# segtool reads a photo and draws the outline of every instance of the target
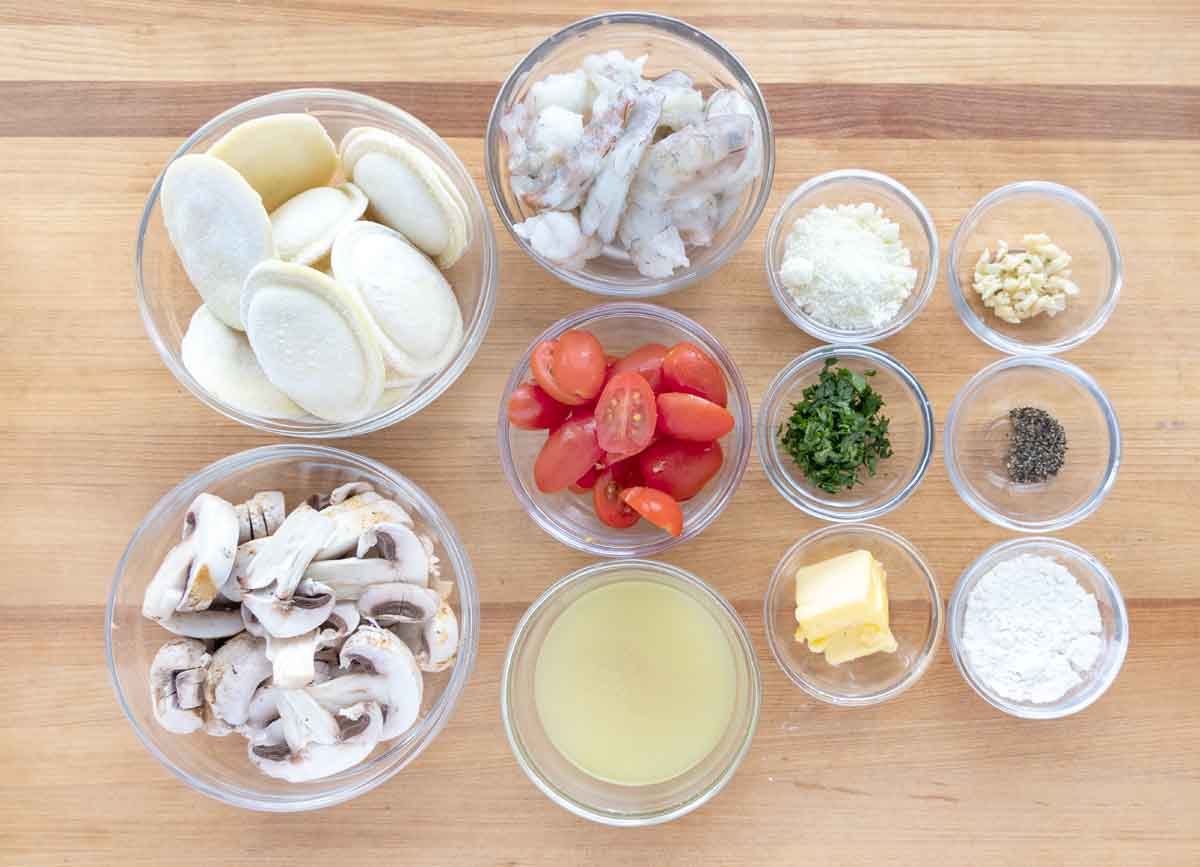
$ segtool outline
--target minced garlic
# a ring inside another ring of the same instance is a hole
[[[1068,298],[1079,294],[1079,288],[1070,278],[1071,256],[1052,242],[1047,234],[1026,234],[1022,239],[1023,249],[1010,250],[1005,241],[999,241],[995,255],[988,249],[984,250],[975,266],[973,288],[982,298],[984,306],[992,309],[999,318],[1014,325],[1042,313],[1052,316],[1065,310]]]

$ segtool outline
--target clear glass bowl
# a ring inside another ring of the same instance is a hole
[[[935,577],[915,547],[900,535],[877,526],[866,524],[826,526],[803,537],[784,554],[771,577],[764,603],[764,617],[769,647],[778,664],[794,683],[816,699],[841,707],[861,707],[889,701],[912,686],[927,671],[942,634],[942,604]],[[890,626],[899,647],[895,653],[878,653],[836,666],[827,663],[823,654],[811,652],[805,643],[795,641],[795,574],[798,568],[859,549],[869,550],[887,572]]]
[[[998,525],[1023,532],[1053,532],[1070,526],[1096,511],[1114,483],[1121,457],[1121,437],[1117,417],[1106,395],[1092,377],[1069,362],[1049,356],[1019,356],[996,361],[972,377],[957,395],[944,423],[944,459],[951,482],[963,501],[981,516]],[[1068,444],[1064,465],[1057,475],[1040,484],[1017,484],[1010,481],[1005,468],[1010,429],[1008,410],[1026,406],[1038,407],[1052,414],[1064,427]]]
[[[107,603],[105,630],[106,659],[117,699],[136,734],[152,755],[181,780],[206,795],[235,806],[263,811],[288,812],[327,807],[364,794],[392,777],[424,750],[447,723],[469,678],[478,649],[479,607],[475,577],[467,553],[449,519],[424,491],[385,465],[349,452],[314,445],[280,444],[246,451],[215,462],[184,481],[159,500],[137,528],[118,565]],[[155,720],[147,685],[150,665],[159,646],[175,637],[141,615],[144,592],[167,551],[178,541],[183,515],[196,494],[208,491],[238,503],[260,490],[283,490],[290,508],[310,495],[352,480],[368,480],[381,493],[405,506],[418,524],[434,538],[444,577],[456,585],[450,601],[459,619],[460,645],[457,663],[445,672],[425,675],[424,697],[419,721],[400,738],[380,746],[364,763],[337,775],[307,783],[289,783],[262,775],[247,759],[247,743],[241,736],[213,737],[200,732],[184,736],[166,731]]]
[[[508,648],[502,675],[501,706],[506,735],[519,765],[532,782],[553,802],[582,818],[614,826],[642,826],[662,823],[685,815],[713,798],[731,779],[749,749],[757,725],[761,700],[761,680],[753,646],[745,627],[729,603],[695,575],[671,565],[645,560],[599,562],[572,573],[555,582],[531,605],[518,624]],[[629,578],[654,581],[684,592],[711,613],[727,640],[737,665],[734,711],[724,736],[707,758],[685,773],[660,784],[627,786],[601,781],[578,768],[554,747],[542,725],[537,711],[534,684],[537,658],[547,634],[557,617],[574,601],[591,590]]]
[[[502,467],[519,501],[531,518],[547,533],[564,544],[593,555],[615,557],[643,557],[658,554],[699,534],[723,512],[742,478],[748,460],[752,437],[752,408],[745,384],[731,356],[710,332],[691,319],[666,308],[644,303],[611,303],[585,310],[557,322],[534,340],[508,379],[499,407],[498,436]],[[717,475],[693,498],[681,504],[685,521],[682,535],[675,538],[645,521],[623,530],[606,526],[595,516],[591,497],[565,491],[549,494],[539,491],[533,479],[533,465],[548,432],[517,429],[508,423],[507,406],[510,395],[522,383],[531,380],[531,352],[541,341],[553,339],[570,329],[585,329],[595,334],[608,354],[621,356],[646,343],[657,342],[670,346],[685,340],[705,350],[721,368],[728,386],[728,409],[735,419],[734,429],[720,440],[725,460]]]
[[[378,430],[409,417],[433,402],[463,373],[482,343],[492,316],[497,290],[497,257],[490,219],[469,172],[445,141],[419,120],[399,108],[364,94],[332,89],[300,89],[275,92],[243,102],[205,123],[183,143],[170,160],[191,152],[204,152],[218,138],[243,121],[276,113],[307,113],[319,119],[336,143],[349,128],[366,125],[381,127],[414,144],[442,167],[468,206],[472,244],[446,276],[454,288],[464,317],[463,344],[441,372],[424,380],[411,394],[395,406],[350,423],[334,423],[310,417],[294,420],[253,415],[224,402],[201,386],[186,369],[181,358],[181,341],[201,298],[188,279],[167,234],[160,210],[161,173],[153,185],[138,228],[135,269],[139,306],[146,331],[171,373],[196,397],[225,416],[248,426],[277,434],[307,438],[326,438],[358,435]]]
[[[894,357],[870,346],[817,346],[784,367],[769,386],[760,406],[756,436],[758,453],[768,479],[785,499],[806,513],[823,520],[848,522],[875,519],[902,504],[920,485],[932,458],[934,438],[933,407],[916,378]],[[882,411],[890,420],[889,435],[894,455],[879,461],[875,476],[861,475],[865,482],[833,495],[813,485],[778,442],[778,429],[791,417],[793,404],[802,401],[804,389],[818,381],[826,358],[837,358],[840,366],[856,372],[877,371],[868,381],[886,402]]]
[[[1001,711],[1024,719],[1055,719],[1079,712],[1093,703],[1111,686],[1121,668],[1126,655],[1129,639],[1128,617],[1123,597],[1113,577],[1100,561],[1082,548],[1061,540],[1045,537],[1030,537],[1006,541],[991,547],[970,565],[957,582],[948,604],[948,641],[955,664],[966,681],[982,698]],[[1053,703],[1036,703],[1010,700],[995,693],[973,671],[969,657],[961,645],[967,599],[979,580],[998,564],[1023,554],[1030,554],[1052,558],[1068,569],[1084,589],[1095,596],[1101,616],[1103,648],[1096,662],[1080,684]]]
[[[486,173],[496,211],[517,244],[536,262],[560,280],[592,293],[629,298],[650,297],[674,291],[713,273],[742,245],[762,212],[770,192],[774,165],[774,134],[763,96],[752,76],[728,49],[705,33],[681,21],[652,13],[605,13],[577,21],[541,42],[512,70],[500,90],[488,120],[486,135]],[[762,132],[762,173],[744,193],[742,204],[708,246],[688,249],[690,265],[666,279],[645,277],[638,272],[624,251],[614,247],[577,269],[565,268],[541,257],[513,232],[513,226],[534,214],[511,190],[507,170],[508,148],[499,124],[505,113],[525,98],[533,84],[552,73],[566,73],[580,67],[585,55],[619,49],[631,58],[648,53],[647,77],[655,77],[676,68],[688,73],[706,95],[719,88],[736,90],[754,106]]]
[[[765,265],[772,294],[781,310],[794,324],[813,337],[828,343],[871,343],[898,333],[914,320],[929,299],[937,280],[939,249],[938,236],[930,214],[918,198],[906,187],[886,175],[862,169],[848,169],[825,173],[812,178],[797,187],[785,201],[769,228],[765,244]],[[812,209],[822,205],[832,206],[869,202],[881,208],[886,216],[900,226],[900,239],[910,251],[917,278],[914,289],[893,319],[876,329],[858,330],[840,329],[820,322],[804,311],[785,285],[780,277],[788,237],[796,221]]]
[[[1067,186],[1043,181],[1023,181],[1001,187],[984,196],[962,220],[951,242],[947,264],[947,276],[953,303],[964,324],[982,341],[1007,354],[1059,353],[1080,345],[1102,329],[1116,305],[1122,283],[1122,259],[1113,229],[1096,206],[1087,198]],[[1004,322],[985,306],[973,286],[975,264],[985,248],[995,251],[998,240],[1005,240],[1011,248],[1020,248],[1023,235],[1043,232],[1072,256],[1072,279],[1081,289],[1080,295],[1070,299],[1064,311],[1052,317],[1040,314],[1017,325]]]

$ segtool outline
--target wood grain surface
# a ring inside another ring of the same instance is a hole
[[[760,651],[765,709],[751,753],[730,786],[708,805],[669,826],[625,831],[590,825],[551,805],[519,772],[501,732],[497,687],[505,645],[524,607],[553,579],[589,561],[547,538],[520,510],[500,471],[493,434],[501,383],[532,337],[551,322],[597,300],[542,273],[496,224],[503,286],[487,341],[467,373],[431,408],[393,429],[337,444],[391,464],[430,492],[456,521],[479,573],[483,626],[478,664],[454,719],[430,748],[397,778],[354,802],[316,814],[284,816],[238,812],[185,788],[142,748],[116,705],[103,661],[103,603],[116,559],[144,512],[177,481],[219,457],[273,440],[212,413],[173,381],[144,334],[133,299],[132,257],[136,223],[152,180],[181,138],[213,113],[248,96],[303,82],[352,87],[404,105],[446,136],[483,187],[482,132],[495,90],[514,63],[544,35],[601,6],[593,3],[388,0],[95,0],[91,2],[0,2],[0,262],[4,263],[0,304],[0,506],[7,552],[0,587],[0,862],[11,865],[396,863],[411,864],[1155,864],[1200,864],[1200,574],[1199,349],[1200,293],[1200,6],[1195,1],[855,0],[833,4],[662,2],[656,10],[684,17],[729,44],[763,85],[779,133],[773,199],[748,242],[718,274],[663,301],[711,328],[740,363],[756,405],[777,369],[813,344],[774,307],[761,266],[764,229],[787,192],[813,173],[855,165],[883,170],[915,190],[933,214],[944,246],[964,212],[986,191],[1017,178],[1050,178],[1083,190],[1113,222],[1126,258],[1126,287],[1116,313],[1101,334],[1067,356],[1097,377],[1117,408],[1126,440],[1115,490],[1097,514],[1061,535],[1096,553],[1116,575],[1130,606],[1132,642],[1122,675],[1100,703],[1068,721],[1029,724],[997,714],[961,681],[944,647],[924,680],[894,703],[844,712],[811,701],[792,687],[767,654],[760,610],[768,574],[791,541],[817,526],[776,495],[754,459],[728,511],[701,536],[664,557],[707,578],[737,606]],[[911,539],[932,563],[944,595],[976,554],[1010,534],[979,519],[954,494],[939,456],[916,496],[881,522]],[[940,427],[956,390],[995,355],[960,325],[943,282],[915,324],[882,345],[912,368],[931,396]]]

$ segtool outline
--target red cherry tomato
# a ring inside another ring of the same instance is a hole
[[[569,407],[553,399],[545,390],[533,383],[523,383],[514,390],[508,402],[507,414],[510,424],[518,428],[530,430],[555,428],[565,420],[570,411]]]
[[[599,473],[598,466],[594,464],[585,474],[569,486],[569,490],[577,494],[583,494],[593,488]]]
[[[632,526],[638,522],[640,515],[622,500],[621,495],[625,489],[620,480],[621,471],[608,468],[599,474],[592,489],[593,505],[596,514],[602,523],[618,529],[624,529]]]
[[[616,362],[613,368],[614,374],[628,372],[634,372],[640,374],[649,384],[655,393],[663,390],[663,362],[668,350],[663,344],[651,343],[642,346]]]
[[[662,373],[665,386],[662,391],[695,394],[723,407],[727,405],[727,390],[724,376],[719,366],[710,356],[694,344],[683,342],[671,348],[663,360]]]
[[[597,435],[600,447],[608,453],[613,453],[628,457],[644,449],[652,441],[657,421],[657,407],[654,394],[648,382],[637,372],[616,373],[605,387],[596,405]]]
[[[710,442],[721,438],[734,428],[735,419],[724,407],[696,395],[672,392],[657,396],[658,426],[660,433],[677,439],[700,442]]]
[[[533,375],[537,383],[557,401],[571,406],[583,404],[597,396],[605,383],[606,359],[599,341],[589,332],[571,329],[555,340],[542,342],[534,349],[531,362]]]
[[[679,501],[685,501],[699,493],[721,468],[723,461],[723,450],[718,442],[705,443],[682,441],[668,438],[655,443],[642,452],[637,457],[644,485],[665,492]]]
[[[590,413],[574,416],[552,431],[535,460],[534,469],[534,480],[540,491],[547,493],[563,490],[584,476],[587,472],[603,455],[596,439],[596,426],[594,417]]]
[[[621,495],[621,499],[642,517],[676,537],[682,533],[683,515],[679,503],[667,493],[645,486],[628,488]]]

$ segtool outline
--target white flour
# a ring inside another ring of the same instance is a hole
[[[1095,596],[1084,590],[1066,568],[1050,558],[1026,554],[998,564],[980,579],[967,598],[962,637],[963,649],[973,671],[990,689],[1010,700],[1040,703],[1054,702],[1078,684],[1100,656],[1102,623]]]
[[[797,220],[787,240],[780,278],[802,309],[821,324],[844,330],[861,330],[878,328],[894,318],[915,286],[917,273],[911,266],[911,254],[901,241],[899,225],[885,216],[880,208],[870,203],[839,205],[835,208],[818,206]]]

